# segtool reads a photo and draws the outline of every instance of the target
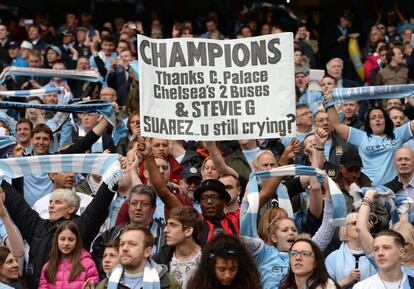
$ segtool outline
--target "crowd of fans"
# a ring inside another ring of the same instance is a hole
[[[170,31],[165,31],[160,20],[155,16],[148,29],[139,21],[129,21],[120,17],[104,23],[102,29],[96,29],[90,15],[68,12],[62,26],[54,27],[44,18],[22,19],[17,23],[0,23],[0,62],[4,75],[13,67],[21,67],[84,71],[95,70],[104,78],[102,83],[62,78],[18,75],[6,76],[0,90],[9,91],[57,87],[62,91],[24,99],[28,103],[59,105],[90,99],[99,99],[113,104],[117,121],[112,125],[98,113],[72,114],[61,123],[59,113],[40,109],[0,109],[0,135],[14,135],[16,144],[6,158],[67,154],[119,153],[125,173],[114,188],[105,183],[100,175],[71,172],[55,172],[44,175],[30,175],[11,180],[3,177],[0,204],[0,288],[132,288],[208,288],[281,288],[285,289],[376,288],[392,289],[414,288],[414,122],[414,103],[412,98],[355,101],[323,109],[323,99],[333,88],[412,83],[414,79],[414,11],[403,11],[397,6],[371,25],[361,55],[350,55],[348,48],[351,40],[363,37],[353,29],[354,13],[348,10],[344,11],[324,39],[315,38],[305,23],[283,6],[265,4],[266,15],[261,22],[245,15],[238,20],[233,36],[220,33],[218,13],[212,12],[206,17],[204,34],[195,35],[191,21],[176,22]],[[139,80],[130,65],[137,58],[136,35],[148,33],[151,38],[178,37],[197,37],[213,39],[241,38],[285,32],[273,20],[274,10],[281,10],[296,22],[294,49],[296,116],[296,138],[198,142],[141,137],[139,103]],[[247,190],[250,173],[279,167],[289,164],[301,164],[323,169],[343,193],[347,215],[345,224],[337,229],[330,222],[334,210],[328,183],[321,183],[313,176],[275,177],[259,182],[258,223],[243,219],[252,210]],[[405,196],[406,209],[397,208],[396,220],[393,208],[382,202],[384,189],[395,198]],[[282,204],[280,188],[286,191],[292,208],[292,214]],[[323,67],[323,59],[328,59],[322,79],[314,78],[313,70]],[[355,56],[363,63],[363,75],[358,78]],[[23,101],[14,97],[2,97],[2,101]],[[320,43],[326,53],[321,56]]]

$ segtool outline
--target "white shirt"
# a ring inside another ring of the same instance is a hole
[[[353,289],[374,289],[372,288],[381,289],[402,289],[404,283],[407,278],[406,272],[405,274],[403,271],[403,275],[401,280],[391,282],[385,281],[384,281],[379,277],[378,273],[364,280],[359,282],[354,285]]]

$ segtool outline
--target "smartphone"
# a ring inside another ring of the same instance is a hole
[[[111,55],[112,60],[113,59],[116,59],[118,56],[119,55],[115,52],[114,51]]]
[[[410,43],[410,47],[413,48],[414,48],[414,32],[411,36]]]
[[[32,19],[24,19],[24,24],[29,25],[33,24],[34,22],[34,20]]]

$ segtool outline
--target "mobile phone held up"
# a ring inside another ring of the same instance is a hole
[[[34,24],[34,20],[32,19],[24,19],[24,24],[29,25],[30,25]]]

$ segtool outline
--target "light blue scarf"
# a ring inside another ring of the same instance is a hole
[[[58,87],[46,86],[40,89],[21,90],[9,91],[0,91],[0,96],[12,97],[27,98],[37,96],[43,96],[46,94],[55,93],[59,93],[63,91],[63,88]]]
[[[372,86],[357,87],[347,88],[334,88],[331,94],[324,96],[324,106],[326,109],[335,105],[342,104],[347,102],[371,99],[377,99],[400,98],[410,97],[414,96],[414,84],[409,84],[407,85],[394,85]]]
[[[115,115],[112,103],[96,100],[86,101],[81,104],[77,103],[73,104],[61,105],[37,104],[38,103],[25,103],[5,101],[0,102],[0,108],[11,108],[16,109],[31,108],[48,110],[65,112],[74,113],[80,113],[97,112],[107,119],[110,124],[113,125],[115,120]]]
[[[53,69],[35,68],[31,68],[15,67],[13,66],[8,69],[3,71],[0,75],[0,83],[3,84],[8,76],[26,76],[50,77],[55,77],[69,79],[74,79],[87,81],[92,82],[99,82],[103,83],[103,79],[99,72],[95,70],[59,70]]]
[[[160,281],[158,273],[156,269],[152,260],[146,262],[144,269],[143,282],[143,289],[160,289]],[[122,265],[118,265],[113,268],[111,272],[109,277],[107,289],[118,289],[118,286],[122,278],[124,271]]]

